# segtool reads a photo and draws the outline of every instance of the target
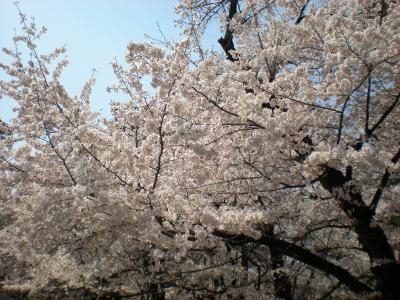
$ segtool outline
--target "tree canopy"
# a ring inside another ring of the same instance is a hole
[[[15,49],[2,49],[10,59],[0,64],[8,79],[0,80],[0,94],[18,102],[16,118],[0,124],[0,277],[2,292],[29,294],[84,291],[85,295],[150,299],[361,299],[398,299],[400,295],[400,185],[400,2],[386,0],[184,0],[176,8],[179,23],[186,37],[179,43],[165,42],[162,48],[150,43],[131,43],[127,46],[126,67],[114,62],[112,66],[117,80],[109,89],[123,95],[122,101],[111,103],[112,119],[100,120],[90,108],[91,92],[95,79],[90,77],[80,95],[72,96],[63,87],[60,77],[68,62],[61,47],[48,54],[39,53],[39,41],[46,32],[19,12],[23,34],[14,37]],[[221,25],[220,52],[201,48],[202,37],[209,24],[216,21]],[[144,82],[151,82],[152,89],[146,89]]]

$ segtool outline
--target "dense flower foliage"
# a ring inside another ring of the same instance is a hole
[[[0,82],[0,94],[17,102],[17,117],[0,125],[0,277],[3,290],[27,291],[32,295],[41,290],[64,289],[84,289],[98,295],[140,296],[145,298],[284,299],[372,298],[395,299],[399,298],[400,256],[400,5],[397,1],[379,0],[319,1],[301,0],[184,0],[177,8],[180,23],[187,37],[177,44],[166,43],[163,50],[148,43],[129,43],[126,57],[127,69],[116,62],[112,64],[118,82],[107,89],[125,95],[121,102],[112,102],[112,119],[100,121],[90,109],[90,98],[94,77],[87,81],[80,96],[70,96],[59,80],[66,63],[63,47],[45,55],[40,54],[37,45],[45,32],[20,13],[23,34],[14,37],[15,49],[2,49],[9,58],[0,67],[8,76]],[[222,53],[201,48],[201,39],[209,23],[220,21],[222,34],[219,41]],[[153,90],[145,90],[146,82],[150,82]]]

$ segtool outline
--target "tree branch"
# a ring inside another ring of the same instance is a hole
[[[219,39],[218,38],[218,43],[220,44],[224,51],[227,56],[227,59],[233,62],[238,60],[239,59],[233,57],[230,52],[235,50],[235,47],[233,41],[233,33],[230,28],[229,23],[237,12],[237,10],[238,0],[230,0],[230,4],[228,18],[228,23],[226,27],[225,35]]]
[[[379,187],[376,192],[369,206],[370,208],[373,212],[374,215],[376,210],[376,209],[383,193],[383,190],[386,186],[388,182],[390,175],[389,169],[387,167],[381,181]],[[392,159],[391,161],[394,165],[395,164],[399,161],[400,157],[400,147],[398,151],[396,154]]]
[[[383,293],[383,299],[397,299],[396,297],[400,296],[400,287],[395,278],[400,278],[400,266],[396,261],[393,251],[383,230],[378,224],[372,224],[374,211],[367,206],[362,199],[362,195],[350,181],[348,182],[342,172],[325,165],[325,172],[320,176],[319,180],[322,186],[329,191],[332,195],[339,203],[342,209],[350,219],[362,248],[369,256],[371,263],[371,270],[377,280],[377,288]]]
[[[300,13],[295,23],[297,25],[301,23],[301,22],[305,17],[305,11],[310,1],[311,0],[307,0],[307,1],[302,7],[300,11]]]
[[[234,245],[243,245],[249,243],[259,244],[275,248],[283,254],[310,266],[318,269],[321,271],[333,276],[351,289],[354,293],[362,293],[371,292],[372,289],[357,279],[346,270],[313,253],[308,250],[291,243],[264,235],[260,239],[256,240],[250,237],[243,235],[230,234],[223,231],[216,230],[212,234],[223,239]]]
[[[372,128],[367,131],[367,137],[368,137],[372,136],[373,132],[384,122],[387,117],[394,109],[399,102],[400,98],[400,92],[399,92],[391,106],[384,112],[380,118],[372,127]]]
[[[156,172],[155,175],[153,184],[152,189],[154,191],[157,185],[158,179],[161,169],[161,163],[162,157],[164,150],[164,141],[163,137],[164,133],[162,131],[164,119],[166,112],[166,106],[165,104],[161,117],[160,124],[158,128],[158,130],[160,149],[159,154],[157,160],[157,165],[155,171]]]

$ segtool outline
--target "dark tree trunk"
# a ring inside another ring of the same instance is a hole
[[[378,224],[372,224],[374,214],[374,210],[367,206],[364,202],[361,194],[351,182],[339,171],[333,168],[326,166],[325,172],[319,179],[322,186],[329,191],[332,195],[339,203],[341,208],[351,220],[359,241],[363,249],[369,256],[371,264],[371,270],[377,281],[377,288],[382,294],[382,299],[400,299],[400,286],[399,282],[400,274],[400,265],[396,262],[394,254],[385,234]]]
[[[357,279],[346,270],[313,253],[306,249],[291,243],[271,237],[266,235],[257,240],[247,236],[234,234],[216,230],[213,233],[214,235],[225,239],[233,245],[243,245],[249,243],[259,244],[277,249],[282,255],[285,255],[328,274],[333,276],[355,293],[363,293],[372,292],[372,289]]]

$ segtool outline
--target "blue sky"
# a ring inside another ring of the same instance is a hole
[[[180,28],[175,27],[174,21],[177,17],[173,12],[179,0],[19,0],[20,9],[30,17],[34,17],[38,26],[46,25],[48,31],[39,44],[39,51],[44,53],[66,44],[68,58],[70,62],[62,78],[62,82],[71,95],[78,94],[86,80],[91,76],[93,67],[98,71],[95,73],[96,81],[92,99],[92,110],[101,111],[102,116],[109,117],[108,104],[114,96],[105,91],[106,86],[115,82],[110,63],[115,56],[120,63],[124,58],[128,41],[145,41],[145,34],[155,37],[161,37],[157,24],[158,22],[165,36],[169,39],[180,40]],[[0,0],[0,48],[7,47],[13,48],[12,39],[15,29],[20,32],[18,12],[12,0]],[[0,119],[9,120],[12,115],[12,102],[8,99],[0,99]],[[217,46],[218,32],[216,29],[208,32],[206,43]],[[0,52],[0,62],[5,60],[4,54]],[[4,78],[4,74],[0,73],[0,78]]]

